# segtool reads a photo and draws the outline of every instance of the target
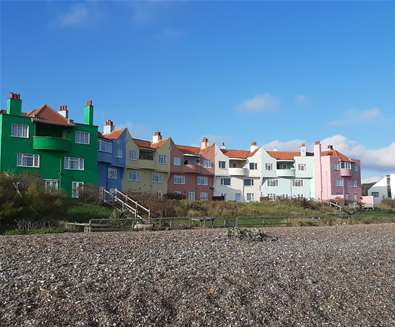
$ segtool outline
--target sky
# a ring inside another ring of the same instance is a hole
[[[1,1],[0,6],[1,29],[0,72],[1,107],[5,107],[9,91],[21,93],[24,111],[30,111],[46,103],[55,109],[64,103],[68,106],[72,120],[82,121],[85,100],[92,99],[95,107],[95,123],[101,127],[106,119],[112,119],[117,127],[128,127],[134,137],[150,138],[153,131],[159,131],[179,144],[197,145],[204,135],[212,142],[223,143],[229,148],[248,148],[252,140],[268,149],[296,150],[302,142],[311,147],[314,141],[321,140],[324,146],[332,144],[339,150],[362,162],[364,181],[373,180],[395,170],[395,2],[233,2],[93,1],[69,2],[53,1]]]

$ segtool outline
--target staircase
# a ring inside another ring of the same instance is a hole
[[[335,201],[333,200],[331,200],[327,202],[329,206],[333,207],[337,209],[339,213],[344,213],[347,215],[345,216],[351,217],[354,213],[355,215],[355,210],[348,208],[344,206],[342,206]]]
[[[103,202],[112,206],[117,209],[122,211],[141,221],[144,224],[151,224],[151,215],[150,210],[131,198],[127,195],[117,189],[113,190],[114,191],[109,191],[103,188],[101,196]]]

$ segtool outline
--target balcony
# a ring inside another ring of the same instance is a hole
[[[184,164],[183,167],[183,172],[186,173],[201,173],[201,166],[197,164]]]
[[[70,140],[59,137],[45,136],[34,136],[33,139],[33,149],[36,150],[47,150],[52,151],[69,152],[71,149],[71,142]]]
[[[229,175],[236,176],[247,176],[248,174],[248,169],[244,168],[229,168]]]
[[[277,169],[276,173],[277,177],[295,177],[295,169],[293,168],[289,168],[291,169]]]
[[[154,160],[150,160],[140,159],[139,162],[139,167],[140,169],[144,169],[155,170],[156,167],[155,162]]]
[[[352,170],[347,168],[341,168],[340,171],[340,176],[343,177],[351,177],[352,175]]]

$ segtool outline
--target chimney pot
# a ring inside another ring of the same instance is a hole
[[[93,105],[93,101],[91,100],[87,100],[86,102],[86,106],[92,106]]]
[[[328,149],[333,150],[333,148],[334,150],[333,145],[328,145]]]
[[[153,133],[152,142],[154,144],[155,144],[162,140],[162,136],[160,131],[157,131]]]
[[[114,126],[113,121],[108,119],[108,120],[105,121],[105,124],[103,128],[103,134],[109,134],[114,131]]]
[[[255,151],[258,149],[257,142],[255,141],[253,141],[250,146],[250,152],[254,152]]]
[[[203,150],[207,148],[209,145],[209,141],[207,137],[203,137],[202,139],[200,148]]]

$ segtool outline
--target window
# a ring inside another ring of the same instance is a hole
[[[197,185],[208,185],[208,177],[206,176],[197,176]]]
[[[354,188],[358,188],[359,186],[358,180],[353,180],[352,183],[352,187]]]
[[[121,144],[117,144],[116,147],[116,158],[123,158],[123,151],[122,146]]]
[[[338,177],[337,179],[336,177],[336,187],[342,187],[344,186],[344,182],[343,179]]]
[[[73,181],[72,184],[72,198],[79,198],[82,191],[83,191],[84,183],[82,182],[77,182]]]
[[[151,150],[143,150],[143,149],[139,151],[139,159],[144,160],[154,160],[154,152]]]
[[[205,168],[209,169],[212,168],[212,162],[210,160],[204,159],[202,162],[202,166]]]
[[[166,165],[167,163],[167,155],[159,155],[159,164],[162,165]]]
[[[254,193],[247,193],[247,201],[254,201]]]
[[[188,201],[195,201],[195,192],[188,192]]]
[[[11,136],[16,137],[25,138],[29,138],[29,125],[25,124],[12,124],[11,129]]]
[[[89,132],[81,131],[76,131],[75,136],[75,143],[80,144],[90,144],[90,134]]]
[[[128,172],[128,180],[132,182],[139,182],[140,178],[140,172],[136,170],[132,170]]]
[[[69,170],[84,170],[84,159],[82,158],[69,157],[65,157],[64,160],[64,169]]]
[[[115,168],[109,167],[108,170],[108,178],[111,179],[117,179],[118,177],[118,170]]]
[[[225,177],[221,178],[221,185],[225,185],[227,186],[231,185],[231,178],[229,177]]]
[[[306,169],[306,164],[298,164],[298,170],[301,171],[305,171]]]
[[[20,167],[26,167],[39,168],[40,166],[40,155],[36,154],[32,154],[18,153],[17,156],[17,166]]]
[[[303,179],[297,179],[293,180],[293,186],[296,187],[303,187],[303,181],[304,183]]]
[[[129,159],[133,161],[135,161],[139,159],[139,154],[138,150],[130,150],[129,153]]]
[[[342,161],[341,163],[341,167],[342,169],[346,169],[351,170],[351,162]]]
[[[273,170],[273,164],[271,163],[266,163],[265,165],[265,169],[269,171]]]
[[[379,198],[380,196],[379,192],[372,192],[371,195],[375,198]]]
[[[100,139],[99,140],[99,151],[108,153],[112,153],[112,142],[107,141]]]
[[[181,166],[181,158],[177,157],[174,157],[174,158],[173,162],[174,166]]]
[[[152,173],[152,184],[162,184],[162,175],[158,173]]]
[[[341,166],[340,162],[335,162],[334,165],[334,169],[335,171],[339,171],[341,167]]]
[[[241,193],[235,193],[235,201],[239,202],[240,200],[241,202]]]
[[[254,184],[254,180],[251,178],[247,178],[245,179],[244,180],[244,186],[253,186]]]
[[[270,187],[278,187],[278,180],[276,179],[269,179],[267,182],[267,186]]]
[[[208,199],[208,193],[206,192],[201,192],[200,195],[200,200],[203,201],[207,201]]]
[[[257,163],[255,163],[251,162],[250,164],[249,162],[249,166],[250,170],[257,170]]]
[[[226,167],[226,162],[224,161],[219,161],[218,164],[220,169],[225,169]]]
[[[175,175],[174,178],[174,184],[185,184],[185,176],[181,175]]]
[[[56,179],[45,179],[44,182],[44,187],[46,192],[54,192],[58,190],[58,180]]]
[[[276,194],[272,193],[268,193],[267,196],[268,198],[273,200],[276,199]]]

